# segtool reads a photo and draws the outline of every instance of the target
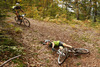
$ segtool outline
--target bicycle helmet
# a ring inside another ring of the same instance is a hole
[[[20,6],[20,5],[17,1],[16,6]]]
[[[50,42],[50,40],[44,40],[43,45],[44,45],[48,42]]]

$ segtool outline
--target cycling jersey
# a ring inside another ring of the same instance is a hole
[[[53,43],[52,41],[50,45],[52,48],[52,43],[56,44],[53,46],[56,47],[63,46],[64,48],[63,43],[64,42],[58,41],[53,41]]]
[[[21,6],[15,6],[14,10],[15,9],[21,9]]]
[[[59,46],[60,41],[54,41],[52,42],[56,45],[54,46]]]
[[[15,11],[20,11],[21,7],[22,6],[14,6],[13,9]]]
[[[19,13],[21,9],[21,6],[12,6],[12,8],[15,14],[16,12],[17,10],[17,13]]]

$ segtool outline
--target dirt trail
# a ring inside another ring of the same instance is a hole
[[[7,17],[7,22],[10,22],[15,25],[13,26],[21,27],[23,31],[21,35],[23,36],[19,38],[19,37],[15,39],[22,43],[24,48],[25,48],[26,54],[24,57],[25,62],[28,66],[29,67],[100,67],[100,53],[98,53],[98,49],[95,48],[97,45],[94,44],[99,44],[98,47],[100,44],[100,35],[96,35],[98,34],[95,30],[82,27],[79,25],[78,24],[76,28],[72,28],[70,25],[66,24],[59,24],[47,22],[45,22],[34,20],[30,18],[27,19],[31,22],[31,27],[29,28],[22,25],[17,25],[13,18],[14,17],[9,17],[8,19]],[[60,40],[75,47],[80,47],[89,49],[91,52],[91,54],[89,55],[82,55],[78,57],[73,56],[68,58],[61,66],[59,64],[58,66],[57,59],[58,55],[54,52],[52,52],[51,48],[45,45],[44,47],[40,42],[46,39],[49,39],[53,41],[54,40]],[[77,36],[82,37],[84,35],[89,35],[87,36],[91,39],[91,43],[90,43],[86,41],[85,42],[81,40],[77,39]],[[76,39],[72,38],[75,37]]]

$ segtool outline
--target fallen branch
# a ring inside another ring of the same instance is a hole
[[[18,55],[18,56],[13,57],[4,62],[4,63],[0,65],[0,67],[2,67],[7,63],[12,60],[21,56],[22,55]]]

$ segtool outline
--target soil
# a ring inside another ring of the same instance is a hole
[[[21,37],[17,37],[15,38],[18,42],[22,43],[24,48],[25,48],[26,55],[23,56],[24,63],[28,66],[26,67],[100,67],[100,56],[99,49],[95,48],[98,47],[100,47],[100,30],[98,33],[95,29],[87,27],[82,26],[77,24],[75,26],[77,27],[73,28],[71,25],[67,24],[58,24],[51,22],[46,22],[35,20],[31,18],[26,18],[30,21],[31,25],[30,27],[27,27],[22,24],[23,25],[19,25],[15,22],[14,17],[15,16],[10,16],[12,17],[8,17],[6,21],[9,23],[13,24],[14,26],[19,27],[21,28],[23,32],[21,33]],[[66,59],[64,63],[61,65],[60,66],[57,62],[58,55],[57,53],[52,51],[50,47],[47,46],[49,45],[42,45],[41,42],[46,39],[48,39],[52,41],[57,40],[59,40],[76,48],[85,48],[89,50],[90,52],[90,54],[81,55],[79,56],[75,56],[73,55]],[[87,37],[89,38],[86,38]]]

